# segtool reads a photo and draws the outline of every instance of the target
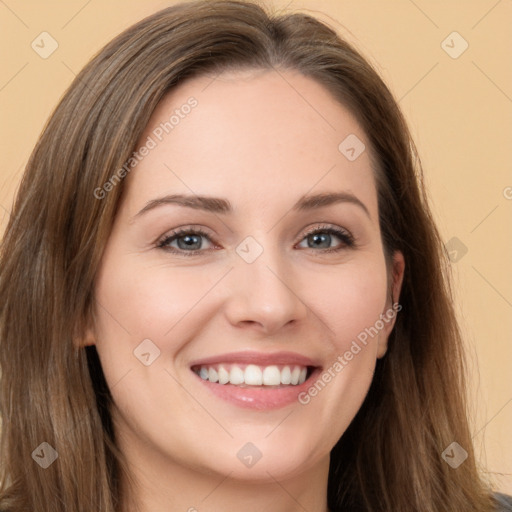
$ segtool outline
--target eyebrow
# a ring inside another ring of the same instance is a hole
[[[151,200],[134,216],[133,220],[149,211],[161,206],[172,204],[218,214],[229,214],[233,212],[233,208],[230,202],[226,199],[207,196],[172,194]],[[361,208],[370,219],[370,213],[364,203],[353,194],[349,192],[336,192],[334,193],[320,193],[312,195],[306,195],[300,198],[292,208],[293,211],[308,211],[336,204],[345,203],[353,204]]]

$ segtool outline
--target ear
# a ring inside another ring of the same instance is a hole
[[[77,349],[96,344],[96,338],[95,333],[93,327],[93,322],[92,315],[88,314],[84,320],[82,325],[77,328],[73,337],[73,343]]]
[[[92,329],[87,329],[83,335],[79,337],[74,337],[73,341],[75,345],[76,348],[82,348],[86,346],[88,346],[95,345],[96,341],[95,337],[92,331]]]
[[[388,347],[388,340],[396,321],[396,317],[401,308],[399,304],[399,298],[403,282],[405,266],[405,261],[401,251],[395,251],[392,259],[388,297],[384,311],[382,312],[381,319],[383,323],[383,328],[379,331],[377,357],[381,358],[386,354]]]

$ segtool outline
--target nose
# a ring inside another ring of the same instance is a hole
[[[226,308],[226,315],[231,324],[238,328],[242,327],[256,330],[266,335],[271,335],[286,326],[298,323],[306,317],[308,310],[306,303],[306,297],[302,297],[296,281],[294,287],[294,271],[290,264],[278,249],[265,249],[261,255],[250,264],[241,257],[235,256],[235,267],[230,274],[230,278],[227,284],[229,296]]]

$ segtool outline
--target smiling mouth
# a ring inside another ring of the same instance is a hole
[[[240,364],[207,364],[192,366],[192,371],[202,379],[209,382],[224,385],[233,385],[241,388],[248,387],[266,387],[270,388],[302,385],[308,379],[315,369],[315,367],[298,365],[277,365],[261,366],[253,364],[244,365]]]

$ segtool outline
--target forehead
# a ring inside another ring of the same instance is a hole
[[[376,193],[367,137],[351,113],[319,83],[297,72],[280,70],[223,72],[220,76],[202,76],[188,80],[168,93],[157,106],[137,147],[150,147],[128,176],[125,204],[132,211],[155,197],[168,193],[182,193],[228,197],[240,210],[253,206],[260,208],[295,200],[304,194],[337,190],[350,191],[366,203],[369,210],[376,210]]]

